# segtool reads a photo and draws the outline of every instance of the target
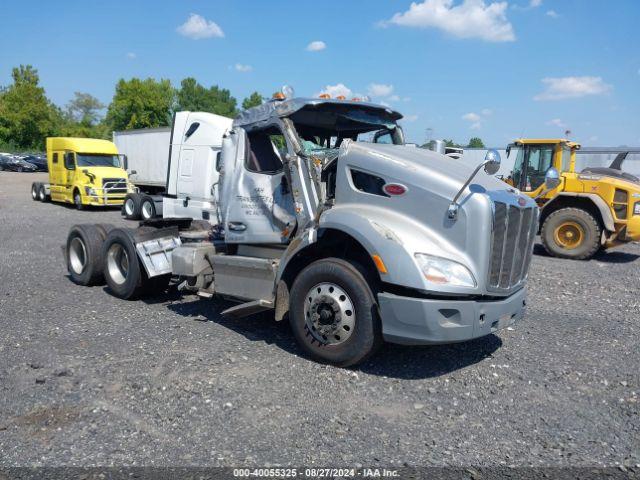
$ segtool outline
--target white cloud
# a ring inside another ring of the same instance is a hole
[[[485,116],[488,116],[492,115],[493,111],[490,109],[486,108],[481,111],[481,114]]]
[[[404,102],[408,102],[411,101],[411,98],[409,97],[405,97],[401,100]],[[639,73],[640,75],[640,71],[639,69]]]
[[[394,94],[394,95],[389,96],[388,99],[390,101],[395,101],[393,102],[400,101],[400,97],[399,96]]]
[[[560,119],[559,118],[555,118],[546,122],[547,125],[554,126],[563,129],[563,130],[567,128],[567,124]]]
[[[550,17],[555,19],[559,17],[559,15],[556,11],[552,10],[548,10],[546,13],[546,15]]]
[[[484,0],[464,0],[460,5],[454,5],[453,0],[425,0],[420,3],[413,2],[407,11],[400,13],[396,13],[389,21],[381,22],[382,26],[394,25],[421,28],[438,28],[458,38],[477,38],[491,42],[506,42],[515,40],[515,34],[512,26],[505,14],[509,3],[505,1],[486,4]]]
[[[542,83],[546,86],[546,90],[534,97],[535,101],[546,101],[561,100],[571,98],[578,98],[591,95],[600,95],[608,93],[612,89],[611,85],[606,84],[601,77],[581,76],[583,77],[549,77],[542,79]]]
[[[477,113],[469,112],[471,113],[467,113],[462,116],[462,119],[472,122],[479,122],[481,119],[480,115],[476,114]]]
[[[481,122],[476,122],[472,124],[471,123],[470,129],[473,130],[479,130],[481,127]]]
[[[249,72],[253,70],[253,67],[250,65],[246,65],[238,63],[237,62],[234,66],[235,70],[241,72],[246,73],[244,72]]]
[[[326,49],[326,43],[322,41],[313,41],[307,45],[306,50],[309,51],[313,52],[320,51]]]
[[[322,94],[327,94],[334,98],[338,96],[344,96],[350,98],[354,96],[353,91],[342,83],[339,83],[335,85],[328,85],[315,96]]]
[[[387,97],[392,94],[394,89],[393,85],[371,83],[368,87],[368,92],[370,96],[375,97]]]
[[[128,52],[125,57],[131,60],[138,58],[136,54],[132,52]]]
[[[214,37],[220,38],[224,37],[224,33],[220,27],[216,23],[197,14],[192,13],[186,21],[176,29],[178,33],[192,39],[202,39]]]
[[[418,115],[414,115],[408,115],[404,116],[402,120],[406,121],[407,122],[414,122],[418,119]]]
[[[542,0],[530,0],[529,5],[530,8],[536,8],[542,5]]]

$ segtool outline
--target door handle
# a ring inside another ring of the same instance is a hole
[[[245,231],[247,227],[244,223],[238,222],[229,222],[228,225],[228,229],[232,231]]]

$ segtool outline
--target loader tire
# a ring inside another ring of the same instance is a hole
[[[316,360],[342,367],[354,365],[365,360],[377,350],[382,343],[381,323],[378,313],[376,298],[362,272],[358,266],[338,258],[328,258],[314,262],[302,270],[293,283],[290,296],[289,317],[292,330],[299,345]]]
[[[102,251],[102,246],[104,239],[101,231],[97,225],[87,224],[80,224],[72,227],[67,238],[66,249],[66,259],[67,267],[71,280],[75,283],[85,286],[103,284]]]
[[[144,267],[138,258],[135,246],[134,234],[136,230],[125,228],[114,228],[108,233],[102,249],[102,255],[104,275],[107,284],[112,294],[120,299],[133,300],[144,296],[162,293],[167,288],[171,275],[165,275],[149,278]]]
[[[544,247],[550,255],[561,258],[584,260],[592,258],[599,251],[602,228],[594,216],[586,210],[575,208],[563,208],[552,213],[545,219],[541,231],[541,239]]]
[[[141,218],[142,196],[138,193],[130,193],[126,195],[122,208],[122,214],[126,219],[131,220],[138,220]]]

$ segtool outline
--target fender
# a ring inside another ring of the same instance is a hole
[[[474,264],[464,253],[459,251],[444,238],[426,226],[393,210],[382,209],[378,207],[350,203],[343,206],[336,206],[322,213],[317,226],[304,230],[290,245],[280,262],[276,285],[280,280],[289,262],[296,254],[317,241],[317,231],[324,229],[334,229],[349,235],[361,244],[370,255],[380,255],[387,269],[387,273],[380,273],[381,281],[388,283],[423,290],[427,288],[423,275],[414,258],[414,252],[424,252],[458,261],[475,269]],[[450,287],[446,290],[450,293],[469,293],[469,288],[458,290],[459,287]]]
[[[580,193],[562,192],[548,202],[542,207],[541,212],[542,214],[559,196],[587,198],[592,201],[599,210],[606,230],[613,232],[615,231],[614,220],[610,209],[608,205],[601,197],[596,194],[588,193]]]

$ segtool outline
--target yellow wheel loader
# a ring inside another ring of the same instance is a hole
[[[557,257],[576,259],[589,259],[600,249],[607,249],[625,242],[640,240],[640,179],[622,171],[621,166],[625,154],[620,154],[609,168],[588,168],[576,173],[576,151],[580,149],[580,144],[564,139],[518,139],[507,147],[507,156],[514,161],[514,167],[506,182],[537,201],[541,209],[539,231],[543,245],[549,254]],[[560,185],[549,191],[544,184],[546,171],[553,166],[560,174]]]

